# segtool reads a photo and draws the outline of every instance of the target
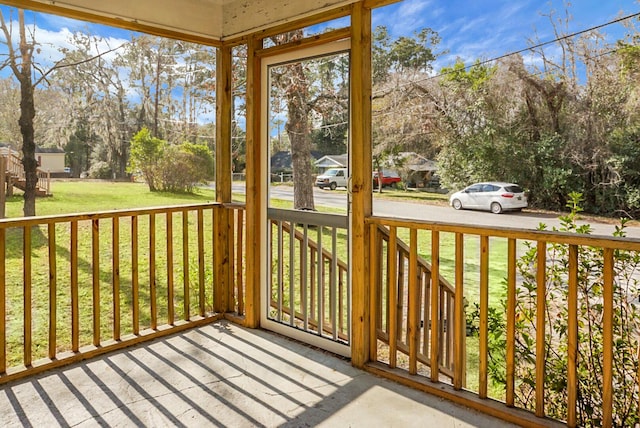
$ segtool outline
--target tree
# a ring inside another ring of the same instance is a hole
[[[151,191],[159,190],[161,180],[159,176],[158,166],[163,156],[167,143],[159,138],[153,137],[148,128],[143,128],[135,135],[131,141],[131,152],[129,160],[129,172],[134,173],[141,172]]]
[[[428,156],[434,154],[431,138],[425,117],[429,114],[430,110],[424,108],[424,95],[420,90],[419,82],[427,81],[434,62],[441,53],[435,50],[440,41],[438,34],[429,28],[414,33],[413,37],[401,37],[392,41],[385,26],[375,28],[373,36],[372,64],[373,80],[373,157],[374,167],[379,170],[394,159],[399,152],[408,151],[415,151]]]
[[[22,161],[26,178],[23,212],[25,216],[35,216],[36,212],[35,200],[37,180],[37,161],[35,157],[34,121],[36,113],[34,99],[34,85],[32,80],[33,62],[33,52],[36,44],[34,39],[28,40],[27,36],[23,9],[18,9],[18,27],[19,34],[18,51],[16,51],[13,42],[11,32],[0,9],[0,26],[4,34],[9,56],[4,64],[9,66],[20,85],[20,115],[19,122],[22,139],[22,150],[23,154]]]
[[[12,26],[7,23],[1,10],[0,13],[0,28],[4,36],[4,43],[8,52],[6,60],[0,66],[2,68],[9,66],[20,87],[20,114],[19,123],[22,140],[22,162],[26,179],[24,197],[24,205],[23,212],[25,216],[35,216],[37,207],[35,203],[37,180],[37,161],[35,157],[35,128],[34,123],[36,115],[35,98],[35,89],[41,82],[45,82],[54,71],[77,65],[78,63],[62,60],[45,70],[34,62],[34,54],[37,44],[33,32],[28,38],[25,22],[23,9],[18,9],[18,34],[17,49],[14,43]],[[80,63],[87,63],[113,50],[109,50],[98,54],[90,58],[85,59]]]

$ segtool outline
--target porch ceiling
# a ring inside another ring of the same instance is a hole
[[[80,15],[91,20],[123,20],[123,24],[130,23],[182,33],[215,40],[229,39],[335,8],[356,2],[360,0],[183,0],[108,0],[23,0],[17,1],[9,0],[2,2],[28,8],[30,6],[72,16]]]

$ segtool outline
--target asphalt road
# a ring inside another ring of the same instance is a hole
[[[549,230],[560,225],[557,215],[547,214],[526,210],[519,212],[506,212],[498,215],[488,212],[464,210],[457,211],[448,206],[433,205],[414,201],[401,202],[374,198],[373,211],[375,215],[383,216],[471,225],[495,227],[507,227],[525,229],[536,229],[543,222]],[[345,189],[338,189],[334,191],[314,188],[314,199],[317,206],[322,206],[338,208],[347,208],[347,193]],[[577,221],[582,224],[587,223],[591,225],[593,235],[611,236],[615,229],[615,225],[596,221]],[[272,186],[271,191],[271,197],[284,200],[294,200],[291,186]],[[627,237],[640,239],[640,227],[627,227]],[[233,186],[233,192],[244,193],[244,185],[236,182]]]

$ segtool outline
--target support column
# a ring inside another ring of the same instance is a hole
[[[261,131],[261,71],[260,60],[256,55],[256,50],[262,47],[262,40],[252,37],[248,39],[247,60],[247,93],[246,97],[247,109],[246,154],[246,259],[247,271],[245,301],[245,326],[256,329],[260,323],[260,287],[262,263],[261,254],[262,232],[263,228],[261,211],[264,198],[262,197],[264,177],[261,155],[262,140]]]
[[[371,319],[369,304],[370,300],[369,275],[375,270],[368,267],[369,229],[364,221],[372,214],[372,154],[371,131],[371,9],[366,8],[361,1],[353,5],[351,20],[351,109],[352,113],[351,122],[352,131],[350,160],[352,203],[351,225],[352,241],[351,273],[352,295],[352,327],[351,350],[352,364],[357,367],[361,367],[370,360],[369,349],[370,340],[376,340],[369,335],[369,326]]]
[[[231,156],[232,84],[232,51],[230,47],[223,45],[217,50],[216,67],[216,144],[215,148],[216,162],[215,178],[216,182],[216,202],[223,203],[231,203],[231,167],[232,163]],[[214,311],[222,313],[235,309],[233,303],[229,298],[232,293],[233,282],[231,276],[229,239],[233,236],[230,229],[230,215],[227,209],[216,209],[214,216],[214,269],[215,275],[214,298]]]

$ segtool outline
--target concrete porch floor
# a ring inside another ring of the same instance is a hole
[[[207,426],[248,427],[256,426],[279,427],[335,426],[340,427],[494,427],[511,425],[483,414],[380,378],[352,367],[348,361],[265,331],[247,329],[223,321],[113,353],[93,360],[59,369],[0,387],[0,425],[4,427],[101,426],[203,427]]]

